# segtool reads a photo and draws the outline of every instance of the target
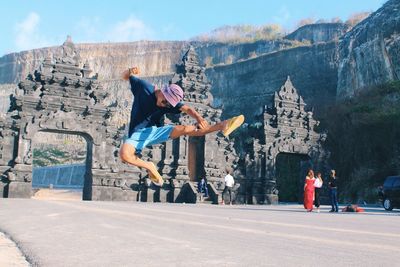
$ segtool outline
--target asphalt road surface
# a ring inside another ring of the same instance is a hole
[[[387,212],[380,208],[367,209],[365,213],[328,213],[329,207],[322,208],[321,213],[308,213],[299,205],[278,205],[270,206],[248,205],[221,206],[201,204],[196,205],[185,204],[115,202],[94,202],[34,199],[0,199],[0,231],[11,237],[30,263],[35,266],[285,266],[400,266],[400,211]]]

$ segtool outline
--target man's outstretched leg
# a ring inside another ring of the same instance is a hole
[[[155,165],[151,162],[144,161],[138,157],[135,153],[135,149],[133,145],[126,143],[122,145],[120,152],[120,157],[122,161],[136,166],[141,168],[145,168],[148,172],[149,173],[149,177],[154,184],[158,186],[162,186],[163,184],[163,180],[157,169]]]
[[[220,122],[203,129],[199,129],[198,127],[192,125],[186,126],[188,125],[175,125],[170,135],[170,138],[174,139],[179,137],[183,135],[194,136],[203,136],[209,133],[218,131],[222,131],[225,136],[227,136],[241,125],[244,121],[244,115],[239,115],[241,116],[234,117],[230,119]]]

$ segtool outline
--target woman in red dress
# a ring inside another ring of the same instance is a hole
[[[313,170],[309,169],[308,173],[305,180],[304,191],[304,206],[307,211],[310,212],[313,210],[314,194],[314,188],[315,190],[314,183],[315,181],[314,174]]]

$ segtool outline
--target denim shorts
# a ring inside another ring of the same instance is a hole
[[[125,139],[124,143],[130,144],[135,147],[137,153],[140,153],[144,147],[165,142],[169,139],[174,126],[170,125],[159,127],[154,126],[147,128],[143,128],[134,132],[130,137]]]

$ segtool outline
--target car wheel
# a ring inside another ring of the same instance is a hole
[[[393,208],[392,203],[390,199],[386,198],[385,200],[384,198],[383,206],[385,210],[391,211]]]

